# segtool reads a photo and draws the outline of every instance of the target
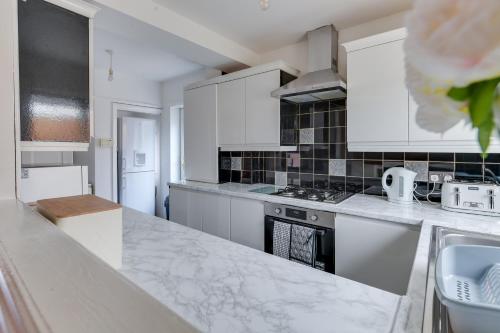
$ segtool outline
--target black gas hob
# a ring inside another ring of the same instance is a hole
[[[283,189],[271,194],[272,195],[280,196],[284,197],[300,199],[317,202],[321,202],[337,204],[343,201],[353,195],[354,193],[347,192],[338,190],[334,190],[308,189],[296,186],[288,186]]]

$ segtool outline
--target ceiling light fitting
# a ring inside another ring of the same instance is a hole
[[[265,11],[266,10],[269,8],[269,0],[259,0],[260,8]]]
[[[107,49],[104,51],[109,54],[110,59],[110,63],[108,71],[108,81],[113,81],[114,77],[113,64],[113,50]]]

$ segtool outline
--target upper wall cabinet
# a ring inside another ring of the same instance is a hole
[[[184,152],[185,174],[187,180],[198,181],[212,183],[218,183],[218,158],[217,135],[217,95],[218,85],[213,84],[189,90],[184,92]]]
[[[270,92],[280,86],[280,70],[274,70],[269,72],[262,73],[243,78],[221,83],[218,92],[218,124],[219,144],[222,150],[241,150],[250,147],[254,150],[264,147],[280,147],[280,101],[270,96]]]
[[[417,106],[407,88],[405,81],[405,56],[403,46],[406,35],[406,29],[399,29],[343,44],[347,52],[347,138],[349,151],[383,151],[432,152],[481,152],[476,139],[477,132],[464,122],[458,124],[453,128],[442,134],[433,133],[419,127],[416,121],[416,114]],[[494,152],[500,152],[500,145],[498,140],[494,139],[489,151]]]
[[[82,1],[54,0],[50,1],[38,0],[18,0],[19,91],[20,137],[22,150],[87,150],[92,133],[92,40],[92,17],[98,9]]]
[[[245,142],[245,113],[246,107],[245,103],[246,87],[245,79],[238,79],[219,84],[218,90],[217,103],[218,134],[219,144],[224,145],[229,145],[233,144],[238,145],[243,145]]]
[[[281,111],[280,100],[272,97],[270,92],[296,78],[299,72],[280,61],[257,66],[186,86],[185,91],[189,91],[210,85],[217,85],[217,106],[216,110],[217,128],[217,147],[224,151],[257,151],[270,150],[275,151],[296,150],[296,146],[288,142],[281,146],[282,127],[280,115]],[[190,112],[185,108],[185,113]]]

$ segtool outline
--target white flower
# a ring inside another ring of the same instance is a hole
[[[430,131],[443,133],[463,119],[469,120],[468,107],[467,103],[459,103],[446,96],[451,87],[465,87],[472,83],[500,76],[500,0],[415,0],[413,9],[407,17],[408,36],[405,42],[405,48],[407,68],[407,85],[418,106],[416,119],[419,126]],[[498,100],[495,113],[498,125],[500,123],[500,109]]]
[[[408,36],[405,46],[408,62],[416,69],[424,75],[443,82],[450,86],[466,86],[472,82],[479,81],[500,76],[500,0],[415,0],[413,9],[407,18]]]
[[[450,88],[449,86],[445,86],[429,78],[424,76],[410,65],[407,63],[407,85],[411,88],[411,92],[414,99],[418,106],[416,118],[417,123],[420,127],[432,132],[443,133],[454,126],[461,121],[468,118],[467,107],[466,103],[462,103],[456,102],[447,97],[447,93]]]

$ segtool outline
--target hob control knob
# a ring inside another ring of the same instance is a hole
[[[274,212],[279,215],[279,213],[280,215],[282,211],[281,208],[276,208],[275,207]]]
[[[317,215],[313,215],[309,218],[313,221],[317,221],[318,220],[318,216]]]

